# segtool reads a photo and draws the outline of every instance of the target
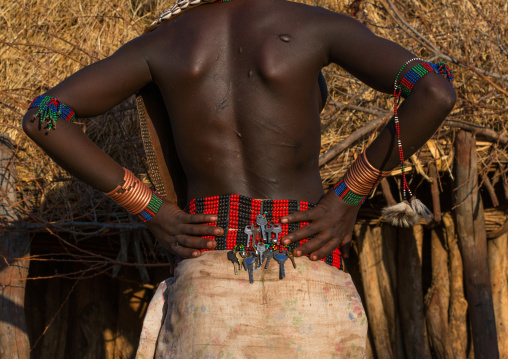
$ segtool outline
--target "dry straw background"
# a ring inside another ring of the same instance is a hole
[[[0,127],[16,144],[15,164],[18,172],[19,201],[15,207],[19,214],[29,223],[64,222],[125,222],[126,214],[117,208],[105,201],[102,195],[72,178],[55,164],[21,132],[20,121],[31,99],[59,82],[82,67],[106,57],[127,41],[139,35],[147,24],[171,4],[165,1],[139,0],[96,1],[78,0],[56,2],[43,0],[8,2],[4,0],[0,6]],[[390,1],[336,1],[305,2],[354,16],[377,34],[400,44],[428,61],[445,61],[453,68],[458,101],[447,124],[457,127],[461,121],[490,128],[498,133],[508,134],[506,124],[508,103],[507,80],[508,56],[506,19],[508,3],[504,0],[476,1]],[[322,114],[322,155],[370,121],[386,119],[393,107],[389,95],[376,93],[337,67],[331,66],[324,70],[328,83],[331,97]],[[102,116],[82,122],[83,130],[113,157],[125,166],[146,177],[139,132],[132,98]],[[333,184],[354,157],[375,135],[375,131],[345,145],[345,150],[322,166],[324,187]],[[425,164],[437,154],[447,160],[451,159],[450,145],[453,134],[446,125],[432,143],[412,159],[411,164],[425,171]],[[489,168],[505,161],[506,136],[502,142],[490,141],[481,146],[482,165]],[[449,171],[448,166],[443,165],[442,171]],[[33,230],[44,230],[32,225]]]

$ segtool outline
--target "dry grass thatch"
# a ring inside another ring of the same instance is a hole
[[[47,222],[74,224],[78,222],[126,222],[127,215],[104,199],[102,195],[70,177],[55,164],[21,132],[20,121],[31,99],[77,70],[111,54],[124,43],[140,34],[149,23],[172,3],[158,0],[107,0],[103,1],[77,0],[56,2],[45,0],[23,0],[18,2],[4,2],[0,7],[0,125],[16,144],[14,162],[17,168],[19,201],[14,207],[30,224],[34,231]],[[508,4],[502,0],[473,1],[379,0],[373,2],[337,0],[333,2],[322,0],[311,3],[354,16],[379,35],[399,43],[425,59],[433,61],[446,60],[455,72],[455,85],[459,100],[449,119],[487,127],[499,133],[508,134],[506,123],[508,103],[507,81],[508,57],[506,18]],[[376,93],[337,67],[331,66],[324,70],[329,86],[331,97],[322,114],[322,154],[370,121],[387,116],[392,106],[389,96]],[[133,100],[124,103],[102,116],[82,123],[83,130],[115,159],[139,174],[146,174]],[[359,138],[321,168],[325,186],[333,183],[358,151],[374,137],[375,131]],[[443,164],[441,171],[449,171],[452,131],[446,126],[412,163],[419,166],[438,156]],[[503,145],[493,139],[495,132],[483,146],[481,155],[485,169],[507,160]]]

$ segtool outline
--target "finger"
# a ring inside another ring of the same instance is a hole
[[[168,249],[168,250],[175,255],[180,257],[183,258],[195,258],[201,255],[201,251],[191,248],[184,247],[180,246],[173,246]]]
[[[313,223],[311,223],[299,229],[294,232],[290,233],[282,238],[282,243],[286,245],[304,239],[308,238],[321,232],[322,228],[318,225]]]
[[[352,235],[352,233],[349,233],[344,239],[341,244],[341,252],[343,257],[345,258],[349,258],[349,253],[351,245]]]
[[[327,243],[317,250],[313,252],[309,256],[311,260],[319,260],[326,257],[327,256],[333,252],[338,246],[338,239],[332,239],[327,242]]]
[[[281,223],[285,224],[287,223],[308,222],[312,221],[314,218],[314,209],[310,209],[310,210],[298,212],[281,217]]]
[[[201,224],[185,224],[180,226],[181,233],[194,236],[220,236],[224,234],[223,228],[219,227]]]
[[[315,237],[300,245],[300,246],[294,249],[295,256],[300,256],[309,254],[316,251],[320,248],[322,247],[331,239],[330,236],[323,233],[320,233]]]
[[[176,243],[180,247],[185,247],[197,250],[202,249],[213,249],[216,245],[216,241],[212,239],[206,239],[201,237],[197,237],[185,235],[177,235],[176,238]]]
[[[191,258],[200,256],[200,251],[194,248],[189,248],[182,246],[180,246],[175,236],[167,240],[162,240],[158,242],[166,249],[166,250],[174,255],[184,258]]]
[[[217,222],[217,215],[209,214],[188,214],[184,212],[181,213],[185,216],[185,218],[182,223],[189,223],[187,224],[196,223],[210,223]]]

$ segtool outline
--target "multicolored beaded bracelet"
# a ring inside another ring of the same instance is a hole
[[[353,162],[353,163],[348,169],[343,178],[342,177],[334,187],[335,193],[346,203],[354,205],[360,205],[364,203],[367,196],[375,189],[382,179],[391,173],[391,171],[381,171],[375,168],[371,165],[366,157],[365,151]]]
[[[367,195],[363,196],[355,193],[349,189],[344,181],[344,180],[343,176],[334,187],[334,192],[345,202],[352,205],[360,205],[364,203],[366,199]]]
[[[36,114],[42,127],[46,122],[47,124],[46,129],[56,129],[56,122],[59,118],[65,120],[69,122],[73,122],[75,118],[75,113],[73,109],[66,105],[62,103],[59,99],[49,96],[40,95],[33,100],[29,107],[29,109],[37,107],[39,109]]]
[[[155,214],[157,214],[163,202],[163,198],[159,194],[154,191],[152,191],[152,196],[149,203],[148,204],[145,209],[142,210],[138,215],[138,217],[144,221],[145,223],[152,219]]]
[[[407,98],[410,94],[415,85],[423,76],[432,71],[437,73],[446,75],[449,82],[452,82],[453,78],[453,74],[451,70],[443,63],[439,63],[435,64],[427,62],[422,62],[412,67],[405,75],[402,79],[398,87],[399,87],[401,91],[400,95],[404,98]],[[396,87],[396,80],[395,85]]]
[[[164,199],[159,194],[152,190],[131,172],[128,169],[124,168],[124,173],[123,184],[116,187],[116,188],[105,194],[119,205],[125,209],[131,214],[136,215],[145,222],[147,222],[153,218],[158,212]]]

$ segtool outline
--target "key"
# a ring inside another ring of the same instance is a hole
[[[273,226],[269,224],[265,229],[266,235],[267,236],[266,243],[270,244],[272,237],[273,230]]]
[[[284,263],[288,258],[288,256],[284,253],[286,252],[276,251],[274,254],[274,258],[279,264],[279,278],[280,280],[284,278],[285,278],[285,272]]]
[[[244,257],[241,252],[236,252],[236,256],[238,260],[239,264],[239,269],[243,268],[242,267],[246,270],[246,268],[244,262]]]
[[[255,257],[253,256],[249,256],[244,259],[244,264],[246,265],[249,275],[249,282],[252,284],[254,282],[253,275],[253,267],[255,259]]]
[[[244,234],[245,232],[248,236],[247,245],[247,249],[250,245],[250,243],[251,237],[253,233],[251,229],[251,226],[246,226],[244,230]]]
[[[234,271],[236,276],[238,273],[238,269],[240,269],[240,264],[235,252],[232,250],[227,253],[227,258],[232,262],[234,266]],[[237,270],[237,266],[238,264],[238,268]]]
[[[255,245],[258,241],[258,235],[260,231],[259,227],[257,227],[253,225],[252,228],[253,226],[252,230],[253,234],[253,245]]]
[[[264,243],[263,242],[259,242],[256,247],[258,256],[257,259],[256,265],[256,269],[262,266],[265,259],[265,256],[266,248]]]
[[[268,223],[266,217],[263,215],[259,214],[256,218],[256,223],[261,227],[261,231],[262,235],[264,241],[267,241],[265,227],[267,224]]]
[[[291,261],[294,268],[295,269],[297,268],[292,250],[288,249],[286,252],[287,255]]]
[[[263,242],[261,242],[257,244],[257,249],[259,257],[259,267],[261,266],[265,258],[264,255],[265,251],[266,253],[266,248]]]
[[[279,234],[282,230],[280,225],[276,224],[273,227],[273,232],[274,234],[275,232],[276,238],[272,240],[272,243],[279,245]]]
[[[273,252],[269,251],[266,252],[269,252],[264,255],[267,260],[266,261],[264,269],[267,269],[269,265],[270,259],[273,258]]]

